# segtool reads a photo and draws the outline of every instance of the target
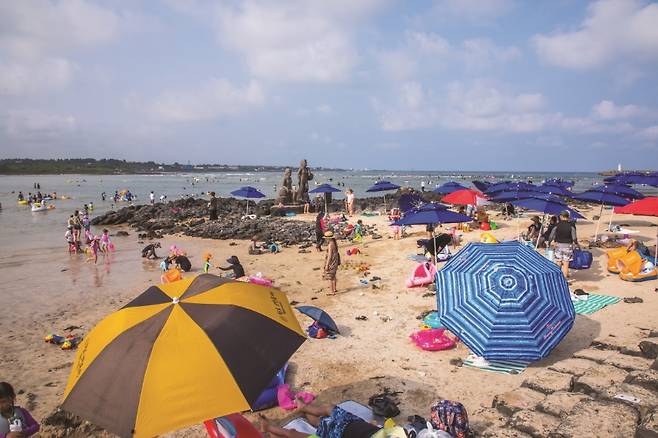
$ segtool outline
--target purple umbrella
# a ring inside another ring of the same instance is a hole
[[[388,181],[381,180],[376,182],[376,183],[365,191],[369,192],[382,192],[396,190],[400,189],[399,185],[392,183]],[[386,204],[386,196],[384,193],[384,210],[387,211]]]
[[[314,189],[309,191],[309,193],[320,193],[324,194],[325,202],[325,214],[328,214],[328,203],[326,193],[333,193],[342,191],[334,187],[329,184],[325,183],[320,185]]]
[[[250,186],[245,186],[230,193],[233,195],[239,197],[247,198],[246,216],[247,214],[248,216],[249,199],[265,198],[265,195],[255,188]]]
[[[620,196],[620,197],[634,199],[642,199],[644,195],[630,187],[626,185],[618,184],[602,184],[594,186],[588,190],[593,191],[607,193]]]
[[[540,199],[553,202],[564,204],[564,201],[558,197],[548,193],[544,193],[531,191],[505,191],[503,192],[497,193],[489,200],[492,202],[509,202],[517,200],[531,198]]]

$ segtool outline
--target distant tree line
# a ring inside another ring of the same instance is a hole
[[[73,159],[18,159],[0,159],[0,174],[9,175],[32,174],[148,174],[178,172],[198,172],[231,171],[251,172],[256,171],[283,171],[286,166],[225,165],[219,164],[203,164],[199,165],[181,164],[176,162],[172,164],[158,163],[152,161],[144,162],[133,162],[124,160],[112,159],[77,158]],[[338,169],[324,169],[328,170],[340,170]]]

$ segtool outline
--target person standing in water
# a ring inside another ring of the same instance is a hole
[[[214,191],[209,193],[211,198],[208,204],[209,210],[209,220],[217,220],[218,218],[218,213],[219,199],[215,196],[215,192]]]
[[[154,205],[155,201],[155,195],[153,191],[150,191],[149,198],[150,200],[150,204],[153,205]]]

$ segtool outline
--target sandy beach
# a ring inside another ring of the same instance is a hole
[[[497,374],[459,366],[470,352],[461,342],[455,349],[438,352],[423,352],[410,342],[409,335],[420,328],[419,313],[436,308],[436,297],[425,288],[407,289],[403,284],[417,263],[406,258],[418,252],[414,240],[425,236],[424,227],[413,227],[409,236],[400,240],[392,240],[385,217],[353,217],[376,227],[383,236],[380,240],[365,239],[359,256],[345,256],[345,250],[353,245],[339,240],[343,263],[338,273],[338,296],[326,296],[327,284],[320,277],[324,255],[313,251],[301,255],[296,247],[284,248],[280,254],[247,255],[248,241],[223,241],[173,236],[162,239],[162,256],[170,245],[175,244],[190,253],[194,274],[200,272],[202,252],[211,251],[217,263],[234,254],[242,260],[248,275],[260,272],[286,293],[290,301],[321,307],[337,321],[342,334],[335,339],[307,340],[292,358],[288,381],[293,388],[318,394],[320,401],[335,403],[350,398],[366,404],[369,397],[386,389],[399,392],[401,418],[414,414],[427,415],[430,402],[444,398],[463,402],[475,423],[480,409],[491,407],[494,396],[519,387],[523,381],[589,347],[593,341],[611,337],[631,348],[651,329],[658,328],[655,318],[658,302],[655,282],[627,283],[606,271],[604,249],[593,249],[594,261],[592,269],[573,272],[571,289],[581,288],[588,292],[623,297],[640,297],[644,302],[629,304],[622,301],[591,315],[578,315],[573,329],[548,358],[533,364],[520,375]],[[4,379],[12,382],[19,392],[18,404],[28,407],[37,419],[41,419],[58,406],[76,352],[62,350],[42,340],[47,333],[67,334],[66,328],[77,327],[72,333],[84,334],[106,315],[119,308],[148,287],[159,282],[159,262],[141,259],[137,233],[128,228],[112,227],[111,233],[126,230],[130,236],[112,238],[118,250],[94,264],[86,263],[83,257],[67,255],[65,247],[26,253],[0,259],[4,279],[0,312],[0,331],[3,335],[0,363]],[[616,216],[614,222],[639,231],[639,239],[654,245],[656,220],[641,217]],[[500,240],[516,238],[517,224],[524,228],[530,220],[505,221],[492,215],[501,228],[492,233]],[[362,278],[353,267],[362,263],[369,265],[370,276],[381,276],[381,290],[360,284]],[[579,239],[585,242],[594,234],[595,222],[586,220],[578,223]],[[200,425],[169,436],[203,437],[207,435]],[[270,418],[281,419],[290,414],[277,407],[264,412]],[[481,231],[463,233],[463,242],[480,240]],[[303,215],[300,220],[313,220],[314,215]],[[299,315],[303,327],[311,321]],[[590,219],[596,208],[586,213]],[[356,320],[357,316],[366,316],[367,320]]]

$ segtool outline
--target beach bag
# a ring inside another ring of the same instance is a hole
[[[585,251],[577,249],[573,251],[573,257],[569,264],[569,268],[578,270],[587,269],[591,267],[593,259],[591,251]]]
[[[430,421],[434,428],[447,432],[452,436],[456,438],[465,438],[470,436],[470,430],[467,412],[465,408],[461,403],[448,400],[440,400],[433,404],[431,408]]]

